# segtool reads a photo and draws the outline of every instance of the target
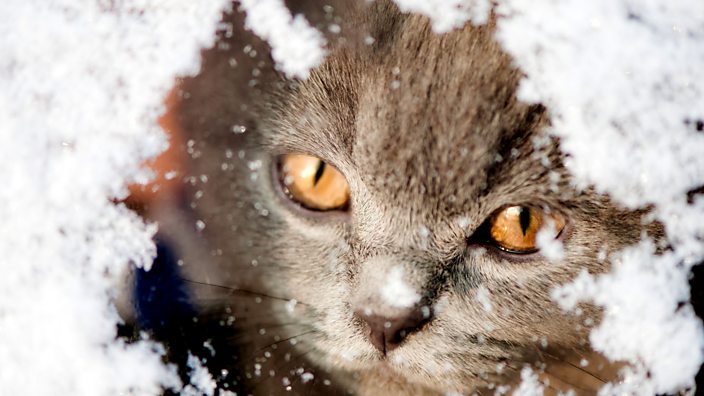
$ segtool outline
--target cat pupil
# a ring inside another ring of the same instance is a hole
[[[523,235],[526,236],[527,231],[529,227],[531,220],[531,216],[530,209],[523,207],[520,208],[519,216],[519,220]]]
[[[317,185],[318,182],[321,178],[324,172],[325,168],[325,162],[321,161],[319,161],[319,163],[318,167],[314,176],[314,185]]]

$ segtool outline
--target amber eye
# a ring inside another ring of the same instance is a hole
[[[309,209],[320,211],[338,210],[345,209],[348,205],[350,196],[348,183],[343,175],[336,169],[319,158],[312,156],[300,154],[288,154],[280,157],[280,168],[281,180],[285,192],[292,200],[297,202]]]
[[[552,223],[552,230],[550,231],[555,233],[554,237],[557,238],[565,225],[565,221],[563,217],[556,213],[546,213],[536,208],[523,206],[510,206],[496,212],[490,220],[490,229],[489,234],[494,244],[502,250],[512,253],[532,253],[537,251],[536,238],[539,231],[545,226]]]

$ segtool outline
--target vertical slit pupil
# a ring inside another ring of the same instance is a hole
[[[519,221],[523,235],[525,236],[530,225],[531,219],[531,213],[529,208],[522,207],[520,210],[519,217]]]
[[[321,178],[324,172],[326,163],[322,161],[319,161],[318,167],[314,176],[314,183],[312,184],[316,185]]]

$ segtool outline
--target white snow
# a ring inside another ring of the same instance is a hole
[[[610,274],[594,277],[584,272],[572,283],[555,290],[553,295],[563,308],[570,310],[575,308],[577,303],[587,296],[597,304],[605,307],[603,322],[589,336],[593,347],[615,360],[627,360],[637,364],[629,385],[634,391],[643,387],[654,390],[653,394],[669,392],[689,386],[704,357],[704,353],[699,346],[704,344],[704,336],[699,322],[690,306],[677,307],[680,303],[689,300],[688,289],[674,286],[687,283],[687,273],[677,266],[677,255],[669,253],[653,258],[654,245],[647,241],[624,250],[614,261],[614,266]],[[650,372],[650,378],[636,381],[635,374]]]
[[[288,314],[293,314],[298,303],[299,302],[295,299],[290,299],[292,300],[287,301],[285,305],[285,308]]]
[[[553,133],[561,137],[561,148],[570,155],[567,165],[582,186],[593,185],[601,191],[610,193],[631,207],[680,200],[683,194],[701,184],[704,167],[704,136],[684,121],[704,118],[704,68],[704,48],[700,45],[704,32],[704,4],[697,0],[671,2],[660,0],[602,0],[586,2],[575,0],[556,2],[540,6],[525,0],[500,2],[499,13],[505,16],[499,23],[498,37],[527,75],[521,86],[520,97],[527,101],[543,101],[552,113]]]
[[[542,396],[544,393],[544,386],[540,382],[538,376],[528,367],[524,367],[521,371],[521,384],[517,387],[513,393],[513,396]]]
[[[305,372],[300,375],[301,379],[301,382],[305,384],[306,383],[311,381],[314,379],[314,375],[312,373],[308,372]]]
[[[191,371],[189,375],[190,384],[186,385],[181,392],[181,396],[214,396],[217,385],[215,381],[212,377],[207,368],[203,366],[199,358],[189,353],[187,364]]]
[[[179,387],[174,368],[161,363],[162,348],[147,339],[128,346],[116,337],[116,326],[120,319],[113,305],[116,286],[130,263],[148,267],[155,252],[151,239],[156,227],[146,225],[134,214],[113,201],[126,197],[128,181],[145,180],[147,173],[139,169],[141,162],[162,150],[167,143],[155,123],[176,74],[197,72],[199,48],[212,43],[216,23],[226,2],[151,1],[143,0],[114,2],[58,0],[50,2],[38,0],[9,0],[0,2],[0,126],[0,176],[0,252],[0,395],[76,395],[159,394],[162,386]]]
[[[425,15],[431,19],[433,30],[437,33],[444,33],[456,28],[462,27],[468,20],[475,24],[483,24],[487,22],[492,3],[490,0],[393,0],[402,12],[411,12]]]
[[[325,41],[321,33],[312,27],[302,15],[292,16],[289,10],[285,5],[283,0],[240,0],[241,7],[245,12],[245,26],[257,35],[268,42],[272,49],[272,58],[277,62],[277,67],[289,77],[307,78],[311,69],[321,64],[325,56]]]
[[[556,299],[567,307],[573,307],[576,301],[592,301],[605,308],[605,320],[591,334],[592,345],[611,359],[626,359],[635,364],[625,384],[643,394],[653,390],[661,393],[692,385],[694,376],[703,357],[704,341],[702,326],[688,305],[689,289],[687,278],[691,265],[704,259],[704,202],[700,199],[691,204],[686,203],[686,192],[704,184],[704,133],[695,131],[696,121],[704,119],[704,3],[698,0],[671,2],[664,0],[571,0],[540,3],[524,0],[504,0],[498,6],[499,21],[497,37],[526,74],[518,95],[528,102],[541,101],[550,109],[553,134],[561,138],[561,149],[569,155],[566,163],[579,189],[590,185],[631,209],[653,204],[655,218],[665,224],[668,242],[674,250],[660,256],[653,255],[653,243],[645,242],[625,250],[614,262],[614,272],[596,278],[584,273],[572,284],[555,292]],[[608,395],[619,390],[610,385],[602,391]]]
[[[558,137],[577,188],[593,187],[628,208],[653,207],[653,217],[664,224],[672,251],[655,256],[652,243],[647,241],[627,249],[614,260],[613,273],[595,277],[583,273],[573,284],[555,291],[555,298],[566,307],[574,307],[577,301],[592,301],[605,308],[606,318],[591,334],[592,345],[613,360],[625,359],[633,363],[623,384],[605,386],[603,395],[629,391],[639,394],[672,392],[692,385],[694,376],[704,357],[704,330],[687,303],[689,296],[688,275],[693,264],[704,261],[704,198],[699,198],[688,204],[685,193],[704,185],[704,132],[695,130],[704,120],[704,16],[704,2],[697,0],[668,1],[664,0],[574,0],[537,2],[526,0],[499,0],[495,9],[498,19],[497,37],[526,75],[520,86],[519,96],[522,100],[547,104],[552,123],[551,133]],[[480,25],[486,18],[488,5],[479,3],[472,18],[463,8],[470,2],[454,1],[447,2],[395,0],[403,10],[417,12],[430,16],[438,32],[461,26],[467,19]],[[538,235],[539,248],[550,261],[559,261],[564,255],[563,246],[546,232]]]
[[[157,394],[162,386],[180,387],[173,368],[161,363],[162,348],[147,339],[128,346],[115,338],[115,326],[120,320],[112,304],[116,284],[129,264],[148,266],[155,251],[150,239],[156,230],[113,201],[125,197],[127,183],[148,178],[138,164],[166,147],[155,121],[175,75],[197,71],[198,49],[212,44],[214,28],[227,1],[204,2],[133,0],[106,2],[8,0],[0,3],[0,153],[3,184],[0,193],[0,361],[0,394],[67,394],[78,395]],[[611,359],[632,361],[624,382],[605,386],[602,394],[671,392],[693,384],[693,376],[704,357],[704,331],[688,303],[688,276],[691,266],[704,259],[704,198],[687,204],[686,192],[704,184],[704,133],[695,131],[695,124],[704,119],[704,3],[699,0],[574,0],[552,1],[499,0],[497,37],[525,74],[519,93],[522,100],[543,102],[550,110],[553,134],[559,137],[577,188],[592,186],[631,209],[652,204],[654,218],[664,223],[671,251],[655,256],[653,243],[646,240],[612,257],[613,272],[596,277],[583,272],[573,283],[554,290],[554,298],[566,309],[573,309],[579,301],[590,301],[604,307],[605,318],[589,337],[593,346]],[[269,42],[278,68],[290,77],[303,78],[324,59],[324,38],[301,17],[293,17],[281,0],[241,0],[248,28]],[[469,22],[485,24],[492,2],[485,0],[394,0],[404,12],[418,12],[431,18],[435,32],[445,32]],[[389,281],[381,295],[394,306],[407,307],[419,302],[421,296],[404,281],[404,269],[396,266],[389,274]],[[542,394],[536,375],[526,367],[516,394]],[[201,392],[213,392],[208,374],[194,369]],[[559,260],[560,252],[538,236],[547,258]]]
[[[484,311],[488,312],[492,311],[493,307],[490,298],[490,293],[486,287],[481,285],[476,288],[475,295],[475,299],[481,306]]]
[[[391,268],[387,275],[388,279],[388,283],[381,289],[381,295],[385,302],[394,307],[403,308],[411,307],[414,304],[420,301],[421,296],[410,286],[404,281],[405,270],[400,266],[396,266]]]
[[[540,250],[540,254],[545,257],[549,261],[555,263],[563,259],[564,255],[564,249],[561,241],[554,236],[559,232],[556,229],[554,221],[548,220],[544,226],[539,230],[536,236],[536,245]]]

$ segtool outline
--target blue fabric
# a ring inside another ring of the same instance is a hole
[[[181,278],[176,255],[165,242],[157,240],[157,255],[150,270],[137,269],[135,276],[134,290],[134,301],[137,320],[142,330],[161,331],[195,316],[196,311],[191,302],[184,282]]]

